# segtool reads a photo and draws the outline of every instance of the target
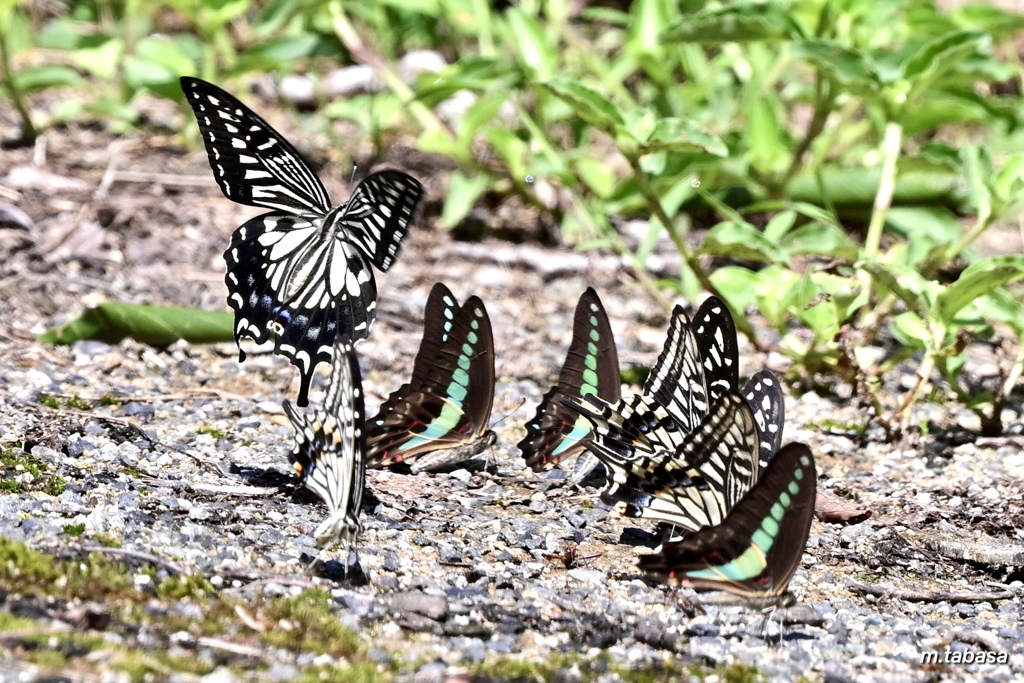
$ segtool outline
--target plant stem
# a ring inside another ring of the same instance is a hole
[[[833,101],[831,90],[819,71],[816,75],[814,105],[812,118],[803,137],[793,155],[789,166],[779,183],[779,187],[784,190],[801,169],[803,158],[814,142],[823,131],[826,122],[831,112],[831,105]]]
[[[2,79],[4,86],[13,102],[22,122],[22,134],[21,139],[27,144],[34,143],[38,136],[38,132],[33,123],[22,94],[16,84],[9,54],[9,48],[7,42],[7,30],[5,26],[0,32],[0,67],[2,67]]]
[[[637,182],[637,186],[655,216],[664,226],[676,248],[683,257],[685,265],[691,272],[706,291],[726,301],[710,279],[709,275],[700,264],[696,256],[687,246],[683,237],[679,232],[663,207],[659,198],[649,183],[646,172],[641,168],[639,156],[634,154],[628,154],[627,156]],[[744,333],[756,349],[763,350],[752,326],[744,315],[735,315],[735,322],[738,329]]]
[[[340,2],[333,0],[329,5],[335,32],[339,39],[356,59],[374,69],[393,92],[406,102],[412,114],[424,129],[440,133],[447,136],[454,143],[455,137],[452,131],[439,119],[435,113],[415,98],[415,93],[406,85],[392,68],[363,42],[342,9]]]
[[[890,426],[897,416],[900,420],[900,430],[904,435],[909,428],[912,411],[918,395],[934,369],[934,357],[930,352],[926,352],[923,360],[917,371],[914,386],[901,399],[889,422]]]
[[[900,124],[890,121],[886,126],[882,147],[883,163],[879,185],[874,202],[873,210],[865,241],[864,258],[872,261],[877,259],[884,225],[888,210],[891,205],[895,184],[896,168],[902,141],[902,128]]]

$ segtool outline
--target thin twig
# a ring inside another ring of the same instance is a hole
[[[105,555],[112,555],[124,557],[163,567],[173,574],[178,575],[186,574],[183,568],[176,564],[147,553],[128,549],[103,546],[83,546],[82,551],[89,553],[97,553]]]
[[[1001,600],[1012,599],[1014,595],[1013,591],[995,592],[967,592],[955,593],[951,592],[903,589],[887,586],[865,584],[850,580],[846,584],[852,591],[862,594],[886,598],[893,598],[909,602],[948,602],[952,604],[965,603],[992,602]]]

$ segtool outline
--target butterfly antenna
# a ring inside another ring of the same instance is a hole
[[[488,427],[492,430],[513,414],[517,412],[525,403],[526,399],[523,398],[516,407],[512,410],[504,414],[502,417]]]

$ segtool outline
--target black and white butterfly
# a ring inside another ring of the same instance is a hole
[[[321,545],[340,540],[347,549],[361,532],[360,509],[364,489],[366,468],[364,422],[365,415],[361,378],[357,357],[352,344],[336,347],[332,361],[332,373],[323,408],[313,411],[312,415],[299,412],[286,398],[283,407],[295,430],[293,449],[289,457],[301,482],[328,505],[328,518],[314,531],[314,539]]]
[[[608,502],[616,502],[625,516],[656,519],[680,528],[668,530],[668,539],[720,522],[732,507],[757,481],[760,473],[779,446],[782,436],[784,399],[778,379],[767,369],[758,373],[739,391],[737,343],[734,322],[725,304],[711,296],[699,308],[692,323],[680,306],[674,310],[664,349],[646,381],[643,394],[624,399],[614,406],[595,400],[585,415],[595,426],[589,450],[608,466],[611,476],[608,488],[601,496]]]
[[[674,309],[665,345],[643,388],[643,394],[651,397],[664,408],[678,426],[678,430],[668,430],[662,436],[671,440],[671,444],[679,446],[681,435],[690,431],[708,412],[710,405],[728,391],[739,391],[750,403],[758,429],[762,468],[780,445],[784,420],[784,397],[779,380],[770,370],[765,369],[755,374],[741,389],[739,383],[736,327],[727,306],[718,297],[710,296],[699,306],[692,323],[680,305]]]
[[[376,287],[370,263],[385,272],[393,263],[423,191],[420,182],[398,170],[372,173],[359,184],[348,201],[334,207],[322,183],[291,144],[262,119],[229,93],[205,81],[183,76],[180,85],[195,114],[217,183],[226,197],[239,203],[272,210],[246,222],[234,232],[225,256],[229,305],[235,310],[235,344],[244,336],[264,344],[273,333],[276,352],[285,356],[300,369],[299,407],[307,405],[310,381],[316,364],[330,361],[336,336],[355,342],[367,338],[376,315]],[[246,357],[239,345],[240,361]]]
[[[470,459],[495,443],[496,436],[488,427],[495,389],[493,337],[490,322],[483,302],[474,295],[461,305],[446,286],[438,282],[431,290],[425,309],[424,332],[410,381],[391,393],[376,415],[367,422],[367,457],[370,468],[409,463],[413,473],[452,465]]]
[[[527,435],[517,444],[527,464],[535,471],[550,469],[563,460],[583,451],[590,432],[590,423],[562,401],[566,398],[579,397],[593,394],[609,402],[617,402],[621,396],[621,378],[614,338],[605,312],[597,293],[589,287],[580,298],[574,315],[573,334],[568,353],[557,382],[544,396],[533,419],[526,424]]]
[[[650,397],[634,395],[614,407],[594,397],[579,405],[579,412],[593,424],[593,435],[588,447],[610,471],[610,482],[601,499],[616,505],[624,516],[662,521],[690,532],[721,522],[735,503],[749,491],[759,476],[759,439],[753,412],[744,397],[733,391],[727,391],[715,401],[710,410],[691,431],[683,432],[667,410]]]

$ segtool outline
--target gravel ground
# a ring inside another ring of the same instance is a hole
[[[31,230],[0,229],[9,257],[0,269],[6,324],[0,335],[0,429],[5,471],[0,503],[0,660],[0,680],[288,680],[300,676],[347,681],[358,673],[429,681],[474,674],[482,680],[795,679],[842,681],[1017,680],[1024,676],[1024,629],[1020,614],[1024,557],[1024,453],[1020,436],[981,440],[972,415],[949,404],[923,403],[914,421],[929,421],[929,434],[906,444],[887,443],[852,401],[810,393],[787,395],[785,440],[806,441],[815,452],[822,489],[871,516],[858,524],[814,524],[801,568],[790,585],[799,602],[767,617],[751,606],[721,605],[687,591],[646,584],[635,568],[636,556],[656,543],[652,528],[638,528],[600,505],[596,486],[572,487],[560,470],[541,477],[526,469],[515,445],[565,356],[577,297],[590,284],[603,296],[624,366],[652,364],[660,349],[668,318],[613,257],[497,242],[459,243],[423,222],[414,228],[394,269],[378,278],[381,314],[370,339],[359,346],[369,413],[408,376],[421,333],[422,309],[432,282],[444,281],[461,300],[475,293],[485,301],[494,327],[498,383],[492,419],[499,439],[485,463],[437,475],[369,471],[359,571],[345,569],[337,552],[318,553],[311,534],[326,513],[323,504],[295,486],[287,461],[292,435],[279,401],[296,393],[295,368],[264,350],[238,365],[233,344],[150,349],[131,341],[52,347],[36,343],[33,334],[77,315],[84,304],[101,298],[225,310],[221,253],[233,228],[253,212],[220,198],[201,152],[185,154],[169,140],[147,137],[113,140],[91,129],[52,133],[42,163],[33,164],[33,150],[5,150],[0,165],[0,203],[19,207],[32,220]],[[60,579],[25,587],[20,543],[75,568],[94,562],[98,552],[131,581],[121,592],[82,594]],[[303,615],[278,616],[273,606],[313,588],[326,590],[327,630],[341,624],[358,634],[352,653],[316,645],[316,628],[302,633]],[[427,159],[409,155],[396,160],[426,181],[434,209],[444,186]],[[782,356],[757,354],[741,339],[741,375],[786,367]],[[188,578],[205,577],[203,600],[160,589]],[[315,379],[312,402],[323,396],[326,367]],[[1012,433],[1021,433],[1020,404],[1009,418]],[[990,349],[978,348],[977,368],[991,362]],[[68,647],[69,633],[98,636]],[[299,639],[285,643],[271,639],[298,630]],[[145,658],[144,675],[124,663]],[[982,655],[992,663],[948,663]],[[754,318],[763,340],[771,333]]]

